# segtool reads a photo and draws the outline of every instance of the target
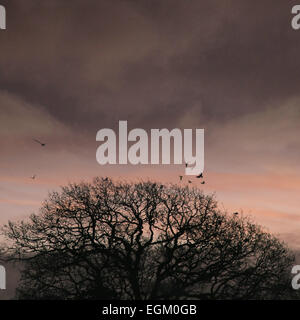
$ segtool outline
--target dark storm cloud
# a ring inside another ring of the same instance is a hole
[[[2,90],[44,110],[59,121],[70,127],[91,132],[105,126],[111,127],[120,119],[128,119],[132,126],[159,127],[178,125],[183,116],[192,111],[201,126],[208,121],[216,123],[259,110],[274,101],[284,100],[297,94],[299,64],[298,60],[299,44],[299,34],[290,28],[292,2],[280,0],[244,1],[173,1],[71,1],[62,0],[42,1],[31,0],[23,1],[7,1],[8,21],[8,31],[0,34],[0,85]]]

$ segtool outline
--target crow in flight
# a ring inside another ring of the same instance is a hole
[[[43,147],[47,144],[43,143],[36,139],[33,139],[33,141],[37,142],[39,144]]]

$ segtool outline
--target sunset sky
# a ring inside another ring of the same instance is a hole
[[[209,193],[215,193],[221,207],[231,212],[241,211],[289,243],[291,247],[300,248],[300,59],[300,32],[291,28],[291,9],[296,1],[278,0],[256,0],[252,1],[230,0],[150,0],[75,0],[71,1],[63,0],[1,0],[7,11],[7,30],[0,32],[0,223],[6,223],[10,219],[21,219],[38,210],[48,193],[69,182],[88,181],[98,175],[130,180],[149,179],[179,183],[178,176],[185,172],[181,165],[163,166],[100,166],[96,161],[96,132],[102,128],[111,128],[117,131],[118,120],[127,120],[129,129],[140,128],[147,130],[154,128],[205,128],[205,186],[194,180],[193,184]],[[33,138],[47,142],[44,148],[33,142]],[[34,174],[38,177],[34,180],[28,178]]]

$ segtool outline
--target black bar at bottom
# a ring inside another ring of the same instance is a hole
[[[0,311],[4,318],[11,319],[44,319],[45,315],[49,319],[86,319],[90,320],[111,319],[149,319],[153,318],[160,319],[181,319],[185,318],[194,319],[205,319],[213,317],[220,317],[229,316],[231,320],[235,318],[240,319],[246,315],[249,317],[254,317],[261,316],[261,310],[266,311],[268,315],[295,307],[296,308],[300,306],[300,301],[117,301],[100,301],[0,301]]]

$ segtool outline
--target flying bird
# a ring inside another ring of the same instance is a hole
[[[36,142],[39,144],[43,147],[47,144],[44,143],[39,141],[40,140],[34,139],[32,140]]]
[[[200,174],[195,177],[197,178],[203,178],[203,173],[200,173]]]

